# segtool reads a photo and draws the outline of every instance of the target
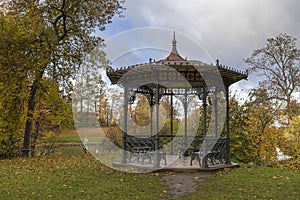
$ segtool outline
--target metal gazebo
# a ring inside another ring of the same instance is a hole
[[[247,73],[220,64],[218,60],[215,65],[204,63],[200,61],[196,61],[188,60],[179,55],[176,45],[175,32],[172,44],[172,49],[169,55],[164,59],[157,61],[150,59],[148,63],[134,65],[117,69],[109,67],[106,72],[112,84],[117,84],[124,88],[124,109],[122,139],[122,146],[123,154],[121,163],[124,164],[131,162],[131,158],[135,156],[143,163],[147,159],[153,162],[153,168],[159,168],[163,159],[166,163],[167,155],[191,156],[191,166],[194,159],[198,159],[200,167],[206,168],[211,165],[224,164],[230,165],[231,161],[230,155],[229,102],[229,89],[230,85],[247,78]],[[184,115],[183,122],[183,134],[174,134],[171,120],[171,128],[169,134],[161,134],[159,126],[160,120],[160,101],[163,96],[171,96],[171,103],[174,95],[182,102]],[[128,130],[128,107],[134,100],[136,94],[143,94],[147,99],[150,106],[150,125],[148,137],[133,136]],[[202,105],[201,124],[201,133],[190,136],[188,128],[188,101],[191,96],[198,98]],[[213,121],[212,130],[213,134],[208,134],[208,120]],[[208,106],[213,107],[212,111],[214,120],[208,118]]]

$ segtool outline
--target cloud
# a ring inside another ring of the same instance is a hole
[[[298,25],[300,17],[300,13],[298,9],[300,6],[300,1],[294,0],[200,0],[175,0],[153,0],[149,1],[135,0],[128,0],[125,5],[126,9],[124,18],[115,18],[113,23],[107,27],[108,32],[102,33],[103,38],[134,28],[151,27],[160,27],[178,31],[194,39],[199,42],[212,58],[213,60],[220,59],[221,63],[239,69],[244,70],[248,68],[243,60],[251,55],[252,51],[265,45],[267,38],[275,36],[283,32],[296,37],[300,39],[300,26]],[[155,37],[155,41],[159,42],[167,49],[170,48],[172,34],[167,34],[160,37]],[[181,46],[183,42],[178,39],[178,49],[183,56],[191,57],[193,48],[188,49]],[[257,77],[250,77],[247,85],[243,82],[237,83],[235,87],[245,86],[250,88],[254,86],[258,79]],[[136,38],[124,41],[124,45],[137,44]],[[207,57],[202,53],[203,58],[198,58],[207,61]],[[149,35],[148,39],[151,43],[154,41]]]

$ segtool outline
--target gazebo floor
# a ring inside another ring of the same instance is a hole
[[[239,165],[235,163],[227,164],[218,164],[209,166],[205,168],[203,168],[199,167],[199,163],[195,159],[193,162],[191,167],[190,164],[190,157],[185,157],[179,158],[178,156],[174,155],[167,155],[166,160],[167,158],[167,164],[166,166],[163,159],[160,163],[160,167],[159,168],[155,168],[152,161],[150,164],[149,160],[144,160],[144,164],[142,164],[141,160],[139,163],[135,160],[131,160],[131,162],[128,162],[124,164],[121,163],[121,158],[116,159],[114,163],[113,162],[113,167],[120,168],[125,171],[142,172],[149,172],[153,171],[158,172],[170,172],[168,171],[175,172],[201,172],[217,171],[226,168],[232,168],[239,167]]]

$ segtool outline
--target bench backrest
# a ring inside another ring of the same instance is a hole
[[[127,140],[126,146],[128,151],[132,151],[133,149],[140,148],[146,148],[150,151],[155,151],[155,138],[151,137],[138,137],[130,136],[128,135],[126,139],[127,139],[126,142]]]
[[[224,151],[226,146],[226,138],[209,138],[204,140],[203,138],[198,138],[200,139],[195,138],[193,142],[190,145],[190,147],[197,149],[204,152],[220,151]]]

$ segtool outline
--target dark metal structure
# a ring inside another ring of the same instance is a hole
[[[118,69],[108,68],[106,73],[113,84],[117,84],[124,88],[124,116],[122,142],[123,154],[122,163],[130,162],[130,159],[134,156],[141,157],[143,162],[148,158],[153,162],[155,168],[160,167],[160,163],[162,159],[166,161],[166,151],[165,147],[170,144],[170,150],[168,154],[176,155],[192,156],[191,163],[193,159],[197,159],[201,167],[223,163],[231,164],[230,154],[229,105],[229,86],[243,79],[247,79],[247,73],[219,64],[218,59],[216,65],[209,65],[199,61],[193,61],[182,58],[178,53],[176,45],[175,32],[172,44],[172,49],[169,55],[164,59],[157,61],[153,61],[149,58],[149,63],[143,64],[139,64]],[[171,97],[171,104],[175,95],[182,102],[184,109],[184,133],[181,135],[173,135],[173,121],[171,118],[171,125],[170,134],[165,135],[159,134],[159,106],[161,98],[167,95]],[[133,102],[137,93],[144,95],[147,98],[150,105],[150,124],[149,137],[143,139],[129,134],[127,129],[128,119],[128,105]],[[202,133],[190,136],[188,129],[188,104],[190,97],[197,96],[202,104]],[[213,107],[214,116],[213,125],[213,134],[208,135],[208,106]],[[155,116],[153,115],[155,110]]]

